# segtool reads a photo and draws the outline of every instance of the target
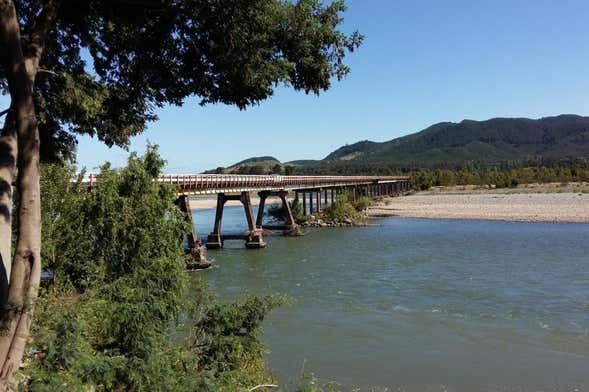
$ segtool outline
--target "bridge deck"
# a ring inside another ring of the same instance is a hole
[[[199,174],[168,174],[160,177],[159,182],[178,186],[180,194],[191,195],[200,195],[224,193],[232,193],[261,191],[298,190],[339,187],[372,184],[405,183],[409,181],[409,177],[403,176],[293,176],[271,175],[236,175],[214,174],[207,175]],[[91,188],[97,180],[95,174],[87,174],[85,180]]]

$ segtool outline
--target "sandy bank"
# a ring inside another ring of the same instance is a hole
[[[589,194],[585,193],[516,193],[436,194],[430,192],[383,200],[369,209],[369,216],[391,216],[425,218],[474,219],[512,221],[545,222],[572,222],[589,223]]]

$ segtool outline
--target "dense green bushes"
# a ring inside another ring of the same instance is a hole
[[[358,222],[362,217],[360,213],[367,209],[370,204],[369,198],[363,197],[358,197],[355,202],[351,200],[351,196],[347,191],[339,194],[333,203],[324,208],[324,213],[326,218],[331,221],[343,221],[346,219],[351,219]]]
[[[291,209],[293,216],[294,219],[297,224],[301,224],[307,221],[307,218],[304,213],[302,204],[301,203],[299,199],[294,199],[291,203]]]
[[[249,298],[240,303],[224,305],[217,303],[200,284],[189,281],[181,245],[186,229],[184,217],[174,203],[174,191],[153,181],[164,163],[151,146],[145,156],[131,155],[127,167],[119,171],[103,165],[94,190],[89,193],[80,182],[70,184],[72,169],[53,166],[43,167],[43,256],[47,267],[53,274],[53,279],[45,282],[38,304],[30,347],[31,353],[21,374],[21,390],[44,391],[67,390],[123,391],[234,391],[269,381],[263,361],[264,347],[259,339],[261,322],[269,310],[282,302],[278,297]]]

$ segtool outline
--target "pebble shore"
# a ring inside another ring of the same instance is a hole
[[[468,219],[533,222],[566,222],[589,223],[589,193],[509,193],[445,194],[419,193],[411,195],[379,201],[369,208],[368,215],[374,217],[396,216],[403,217],[453,219]]]

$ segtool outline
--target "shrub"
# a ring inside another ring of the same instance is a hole
[[[362,196],[357,198],[355,203],[354,204],[355,209],[360,212],[362,212],[366,210],[370,205],[370,200],[366,197]]]
[[[341,221],[345,219],[354,219],[358,217],[358,212],[349,200],[349,193],[341,193],[332,204],[331,204],[324,209],[325,216],[330,220],[335,221]]]
[[[299,199],[294,199],[291,204],[291,208],[294,219],[297,224],[301,224],[307,221],[307,217],[305,216],[302,205]]]
[[[46,284],[37,304],[30,344],[32,356],[26,359],[21,389],[34,391],[81,390],[234,391],[268,380],[263,364],[263,346],[259,340],[261,322],[268,311],[281,302],[274,298],[249,299],[241,304],[219,305],[207,292],[202,284],[190,286],[181,245],[187,229],[183,214],[174,204],[175,190],[155,181],[164,163],[153,146],[141,157],[132,153],[124,170],[114,170],[108,164],[102,167],[95,187],[90,193],[78,183],[70,184],[72,168],[45,167],[42,185],[43,202],[43,254],[56,278]]]

